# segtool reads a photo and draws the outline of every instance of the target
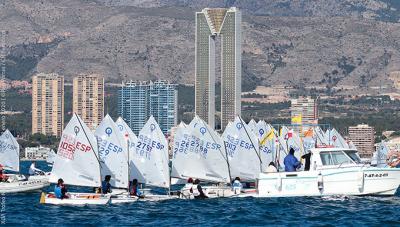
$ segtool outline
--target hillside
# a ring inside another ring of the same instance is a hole
[[[363,88],[384,85],[389,91],[392,86],[387,73],[400,69],[400,45],[399,2],[395,0],[295,0],[262,0],[258,1],[222,0],[141,0],[67,0],[63,1],[49,0],[8,0],[0,9],[0,27],[6,31],[7,61],[7,77],[16,79],[23,78],[29,79],[34,71],[47,72],[55,72],[64,75],[68,81],[76,74],[84,72],[97,72],[105,75],[108,81],[117,82],[126,79],[146,80],[160,78],[179,83],[194,83],[194,13],[204,7],[223,7],[236,6],[243,10],[243,74],[245,87],[249,88],[256,84],[272,85],[313,86],[325,87],[342,86],[357,86]]]

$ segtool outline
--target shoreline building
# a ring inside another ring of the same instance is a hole
[[[104,116],[104,79],[101,75],[95,74],[81,74],[73,79],[73,112],[79,115],[88,126],[90,129],[95,130],[102,120]]]
[[[177,104],[178,93],[176,87],[178,86],[165,81],[145,82],[138,82],[130,81],[123,85],[123,87],[119,90],[118,103],[118,114],[124,119],[135,134],[138,134],[151,115],[155,118],[164,134],[171,134],[171,128],[177,125],[178,103]]]
[[[46,135],[52,135],[60,137],[63,129],[64,121],[64,77],[54,73],[48,74],[43,73],[39,73],[32,77],[32,134],[39,133]]]
[[[237,115],[241,115],[241,12],[235,7],[228,8],[205,8],[200,12],[196,12],[196,18],[195,65],[195,113],[213,128],[215,127],[215,67],[216,63],[215,52],[215,45],[217,37],[221,39],[221,127],[223,131],[229,121],[233,121]]]
[[[358,151],[361,158],[372,158],[373,154],[375,150],[374,146],[375,142],[374,136],[375,132],[374,128],[366,124],[360,124],[356,126],[350,126],[349,129],[349,137],[350,141],[354,144]]]
[[[296,99],[291,99],[290,114],[291,112],[291,123],[294,124],[300,124],[305,126],[303,127],[307,127],[307,125],[313,125],[318,124],[318,107],[317,100],[309,97],[300,97]]]

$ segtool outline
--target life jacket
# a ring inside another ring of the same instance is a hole
[[[54,193],[56,198],[62,199],[62,188],[63,187],[56,185],[54,189]]]
[[[182,189],[182,191],[188,192],[189,193],[193,193],[193,188],[192,190],[193,184],[191,183],[186,183]]]
[[[242,189],[242,185],[240,181],[236,180],[235,180],[232,186],[233,190],[235,194],[240,194],[240,192]]]

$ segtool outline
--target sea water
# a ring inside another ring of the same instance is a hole
[[[2,199],[3,216],[7,225],[22,226],[94,225],[98,226],[145,225],[175,226],[188,225],[214,226],[229,225],[261,226],[268,225],[280,226],[293,225],[326,225],[335,226],[350,225],[354,226],[367,225],[387,225],[400,226],[400,200],[399,193],[393,197],[373,197],[369,196],[357,197],[328,197],[318,198],[310,197],[288,198],[237,198],[231,199],[227,198],[204,200],[170,200],[155,202],[138,202],[125,204],[98,206],[82,206],[78,207],[46,205],[39,203],[40,191],[5,195]],[[26,172],[31,162],[22,162],[22,172]],[[51,191],[53,187],[44,188],[44,191]],[[38,167],[44,168],[44,163],[38,163]]]

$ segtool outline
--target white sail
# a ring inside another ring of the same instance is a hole
[[[144,178],[141,174],[137,167],[135,165],[132,159],[136,154],[136,148],[138,140],[137,136],[134,133],[124,120],[120,117],[119,117],[116,122],[117,126],[127,143],[128,149],[128,159],[127,157],[129,168],[129,181],[133,181],[131,180],[136,179],[140,182],[144,182]]]
[[[95,133],[97,139],[98,147],[98,151],[100,160],[101,168],[101,174],[103,178],[107,175],[111,175],[110,183],[113,187],[122,188],[128,188],[128,154],[127,141],[121,133],[117,126],[109,115],[107,114],[96,130]]]
[[[17,141],[8,129],[0,136],[0,163],[5,169],[17,172],[19,172],[20,167],[19,160],[19,145]]]
[[[324,146],[329,145],[327,138],[325,138],[325,134],[322,129],[318,126],[313,128],[314,133],[312,134],[314,134],[314,138],[316,139],[317,146]]]
[[[175,177],[184,178],[193,178],[211,182],[230,182],[229,172],[225,154],[225,149],[223,145],[223,142],[219,135],[213,130],[202,120],[196,116],[186,128],[179,128],[177,134],[176,142],[174,144],[174,148],[173,167],[179,175]]]
[[[170,184],[168,145],[167,141],[158,124],[152,115],[149,119],[139,133],[138,140],[136,148],[136,153],[132,159],[135,164],[138,168],[145,180],[143,183],[154,186],[166,188],[169,188]]]
[[[277,155],[277,138],[275,133],[275,129],[270,125],[265,123],[265,121],[259,121],[257,124],[257,130],[260,143],[260,155],[263,165],[263,170],[268,166],[271,161],[275,161],[275,159]]]
[[[388,166],[387,161],[387,156],[389,152],[389,148],[387,146],[384,142],[381,142],[379,145],[378,149],[377,147],[376,158],[376,166],[380,168],[383,168]]]
[[[75,113],[64,130],[60,142],[57,154],[53,166],[49,180],[52,183],[57,183],[58,179],[62,178],[66,184],[79,186],[98,187],[101,185],[100,165],[98,160],[97,145],[96,139],[91,131]]]
[[[233,178],[238,177],[242,180],[246,181],[256,179],[261,171],[261,163],[259,155],[259,151],[258,140],[249,126],[242,121],[239,117],[236,117],[234,122],[230,126],[226,128],[222,136],[224,141],[230,168],[231,177]]]
[[[284,146],[281,146],[285,151],[287,154],[291,148],[293,148],[295,152],[295,156],[298,160],[304,154],[304,150],[303,145],[299,136],[296,132],[293,131],[293,129],[289,129],[285,126],[282,126],[281,131],[281,136],[280,134],[282,145]]]
[[[339,148],[349,148],[349,146],[343,137],[339,134],[335,128],[333,128],[327,132],[325,137],[329,140],[328,141],[329,145],[332,145]]]
[[[205,174],[197,174],[193,172],[199,171],[203,171],[205,167],[204,162],[198,162],[196,161],[192,162],[193,158],[194,158],[192,153],[189,153],[189,149],[191,138],[190,132],[187,127],[189,127],[181,123],[178,127],[175,133],[174,138],[173,151],[172,164],[171,177],[182,179],[186,179],[190,177],[201,176]]]
[[[276,155],[275,160],[276,163],[279,168],[284,168],[284,159],[289,153],[288,147],[286,141],[283,137],[284,136],[279,136],[278,139],[278,146]]]
[[[46,158],[46,162],[50,164],[53,164],[56,157],[56,153],[54,152],[55,151],[51,149],[48,153],[48,157]]]
[[[257,122],[253,119],[251,119],[248,124],[248,126],[252,132],[253,131],[255,134],[257,131]]]

